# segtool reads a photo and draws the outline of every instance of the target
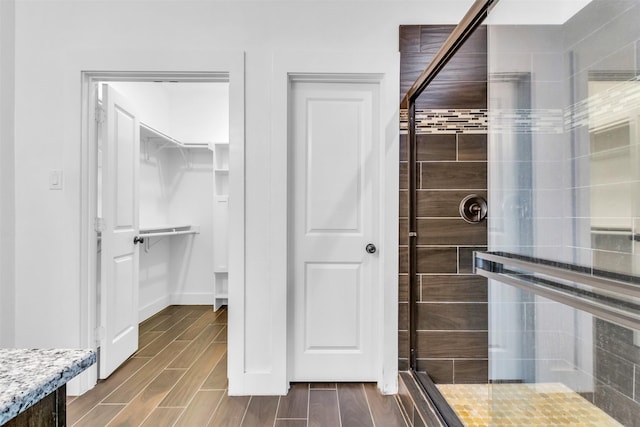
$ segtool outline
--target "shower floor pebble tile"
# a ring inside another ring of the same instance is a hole
[[[557,426],[594,427],[623,426],[607,414],[561,383],[538,384],[439,384],[438,388],[466,427],[505,426]]]

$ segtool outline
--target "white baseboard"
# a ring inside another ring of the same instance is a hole
[[[147,304],[139,309],[139,323],[147,319],[170,305],[170,299],[169,295],[165,295]]]
[[[147,304],[139,309],[139,323],[147,319],[170,305],[213,305],[214,299],[213,293],[175,293],[170,295],[166,295],[155,300]]]
[[[213,292],[204,292],[202,293],[175,293],[171,294],[170,300],[172,305],[213,305],[214,301],[214,296]]]

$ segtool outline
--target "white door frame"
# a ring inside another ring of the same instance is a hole
[[[272,172],[271,181],[274,189],[270,206],[271,251],[270,255],[273,313],[272,321],[276,332],[272,345],[273,374],[283,381],[282,385],[285,390],[289,388],[289,377],[287,371],[287,310],[287,291],[289,275],[288,256],[288,208],[289,204],[288,183],[288,151],[290,127],[288,113],[291,79],[319,82],[374,82],[380,86],[379,132],[381,136],[379,150],[380,167],[379,186],[381,190],[379,205],[380,238],[379,253],[381,260],[379,274],[379,286],[375,293],[377,342],[378,388],[385,394],[397,393],[398,353],[398,230],[399,164],[399,110],[398,106],[399,80],[399,53],[361,52],[280,52],[274,55],[273,105],[272,112],[276,124],[273,128],[270,167]]]
[[[229,244],[229,307],[233,306],[233,310],[229,310],[228,323],[228,367],[229,377],[241,381],[242,374],[236,361],[244,359],[244,333],[245,229],[245,182],[244,87],[244,53],[221,55],[219,69],[201,72],[113,71],[85,71],[81,72],[82,80],[81,132],[82,138],[81,171],[81,219],[80,264],[82,285],[80,291],[81,319],[81,346],[97,349],[96,288],[96,264],[97,244],[94,231],[97,205],[97,140],[95,116],[96,101],[93,86],[100,81],[138,81],[143,82],[163,80],[199,82],[229,82],[229,139],[230,159],[229,188],[232,197],[229,204],[230,215],[229,230],[234,237]],[[97,370],[95,365],[79,378],[78,391],[83,394],[97,383]]]

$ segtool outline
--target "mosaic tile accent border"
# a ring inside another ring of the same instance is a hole
[[[417,134],[435,134],[470,133],[482,134],[487,133],[487,109],[420,109],[416,111],[416,130]],[[408,111],[405,109],[400,109],[400,134],[408,134]]]
[[[489,114],[489,132],[497,134],[507,133],[508,134],[514,133],[525,134],[535,133],[536,134],[560,134],[564,133],[565,126],[564,119],[564,113],[562,109],[516,109],[514,110],[492,110]]]
[[[486,109],[425,109],[416,111],[416,134],[453,134],[464,133],[469,134],[504,133],[521,133],[554,134],[563,133],[565,128],[564,118],[565,114],[562,109],[548,109],[532,110],[528,109],[508,110],[494,110],[490,112]],[[400,134],[408,134],[408,110],[400,110]]]
[[[616,85],[608,89],[592,95],[585,99],[565,109],[564,114],[564,120],[567,131],[568,130],[583,126],[591,127],[591,128],[609,124],[628,118],[631,111],[637,110],[640,103],[640,77],[627,81],[621,81]]]

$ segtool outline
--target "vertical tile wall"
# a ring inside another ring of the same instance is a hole
[[[467,194],[477,194],[487,198],[487,146],[486,127],[471,123],[487,112],[487,54],[486,31],[480,28],[417,101],[416,106],[425,117],[436,110],[440,117],[448,117],[453,126],[425,125],[420,127],[417,141],[418,267],[416,318],[417,336],[416,354],[418,370],[426,370],[436,383],[487,382],[487,346],[487,280],[472,274],[471,255],[473,251],[486,249],[487,240],[486,220],[480,224],[469,224],[460,218],[458,208],[460,202]],[[401,75],[401,97],[424,69],[454,27],[450,26],[400,26]],[[407,136],[401,135],[400,242],[399,368],[404,371],[409,367],[408,231]],[[460,116],[471,117],[462,120]]]

